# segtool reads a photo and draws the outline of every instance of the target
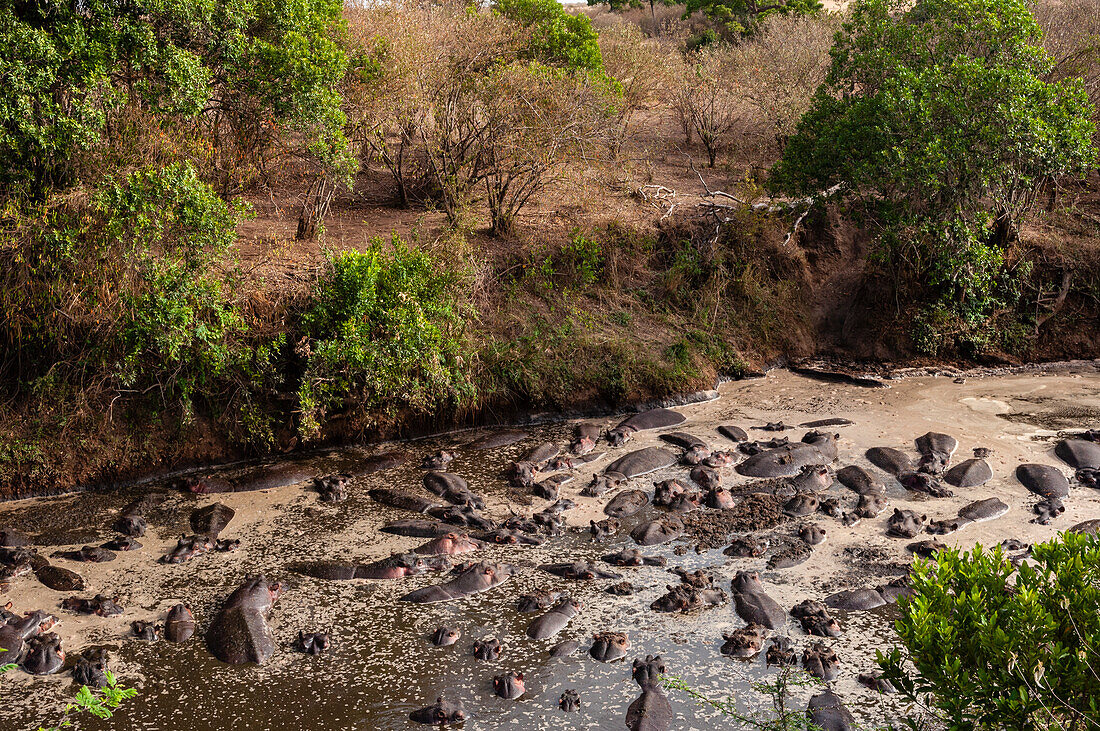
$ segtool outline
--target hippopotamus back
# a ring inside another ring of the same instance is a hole
[[[262,576],[248,580],[232,593],[212,623],[207,633],[207,643],[210,650],[218,659],[231,664],[254,662],[262,664],[270,658],[275,648],[274,640],[266,619],[278,592],[278,585],[273,588],[269,586],[266,578]]]

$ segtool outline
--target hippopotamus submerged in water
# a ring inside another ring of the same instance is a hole
[[[602,662],[611,662],[625,657],[630,647],[630,642],[627,634],[616,632],[602,632],[594,635],[594,642],[588,653],[595,659]]]
[[[823,603],[812,600],[804,600],[792,608],[791,615],[800,620],[803,630],[809,634],[824,637],[839,637],[842,631],[839,622],[829,614],[827,607]]]
[[[502,643],[497,637],[491,637],[482,640],[478,640],[474,642],[471,648],[471,652],[477,659],[488,661],[493,661],[498,660],[502,652]]]
[[[102,617],[115,616],[123,613],[123,607],[118,604],[119,596],[109,597],[98,593],[93,598],[69,597],[62,601],[61,605],[63,609],[82,614],[94,614]]]
[[[78,685],[94,688],[104,688],[109,685],[107,675],[107,658],[106,651],[101,649],[89,649],[82,652],[72,670],[73,681]]]
[[[6,622],[0,626],[0,647],[4,652],[0,653],[0,664],[19,663],[26,653],[26,641],[39,634],[47,631],[57,622],[57,618],[41,610],[25,613],[24,617],[9,616]]]
[[[826,691],[811,698],[807,707],[807,714],[811,722],[822,731],[853,731],[856,727],[855,719],[838,696],[830,690]]]
[[[818,642],[804,649],[802,657],[803,668],[811,675],[821,680],[828,681],[834,680],[837,676],[840,664],[839,657],[832,648]]]
[[[428,559],[415,554],[407,553],[394,555],[368,564],[334,561],[324,561],[298,565],[293,568],[299,573],[327,580],[342,580],[365,579],[390,580],[401,579],[421,574],[431,570],[439,570],[445,567],[444,559]]]
[[[305,654],[318,655],[324,652],[330,647],[331,641],[328,634],[316,632],[310,633],[300,630],[294,647]]]
[[[565,712],[574,712],[579,711],[581,705],[579,693],[573,689],[568,689],[560,695],[558,704],[560,709]]]
[[[632,676],[641,688],[641,695],[629,705],[626,715],[626,725],[632,731],[667,731],[672,725],[672,708],[660,684],[660,677],[666,670],[662,656],[648,656],[643,660],[634,660]]]
[[[826,465],[836,460],[838,435],[832,435],[811,431],[804,435],[801,442],[788,444],[756,453],[736,467],[737,472],[745,476],[770,478],[785,477],[792,477],[799,474],[805,465]]]
[[[196,623],[194,615],[190,607],[184,603],[179,603],[169,610],[164,626],[164,636],[166,640],[176,643],[185,642],[193,636],[196,630]]]
[[[429,509],[440,506],[427,498],[392,488],[381,487],[368,490],[368,495],[375,501],[388,506],[420,513],[426,513]]]
[[[440,725],[462,723],[466,718],[464,707],[461,700],[448,701],[441,695],[433,705],[413,711],[408,717],[414,722],[429,725]]]
[[[500,697],[510,700],[516,699],[523,695],[526,689],[525,686],[523,673],[510,672],[502,675],[498,675],[493,678],[493,685],[495,694]]]
[[[207,646],[217,659],[230,664],[239,664],[248,662],[265,663],[275,651],[275,645],[271,630],[267,623],[267,616],[282,590],[280,583],[271,584],[261,575],[247,580],[230,595],[214,619],[206,635]]]
[[[767,594],[756,572],[739,571],[731,582],[731,589],[737,614],[748,623],[755,623],[771,629],[778,629],[786,624],[787,614],[779,604]]]
[[[721,654],[742,659],[754,658],[761,651],[763,642],[767,636],[767,629],[760,625],[751,623],[745,627],[737,629],[729,633],[723,633],[724,643],[720,649]]]
[[[433,645],[440,647],[450,646],[455,644],[461,637],[461,631],[455,628],[441,626],[435,630],[429,638]]]
[[[527,628],[526,633],[530,638],[537,640],[547,639],[554,636],[566,627],[569,621],[579,613],[582,608],[581,603],[568,597],[563,597],[549,612],[533,620]]]
[[[586,561],[577,561],[564,563],[546,564],[538,567],[542,570],[565,579],[576,580],[615,579],[621,579],[623,575],[603,570],[593,563]]]
[[[484,547],[483,543],[464,534],[449,533],[413,549],[415,553],[425,555],[455,555],[478,550]]]
[[[505,564],[482,561],[468,567],[454,579],[443,584],[424,587],[401,597],[401,601],[420,603],[434,603],[454,600],[492,589],[508,580],[515,572],[515,567]]]

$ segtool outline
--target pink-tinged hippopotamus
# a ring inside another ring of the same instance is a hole
[[[232,664],[240,664],[248,662],[265,663],[275,651],[275,643],[266,618],[281,591],[280,583],[269,584],[264,575],[247,580],[230,595],[214,619],[206,635],[207,646],[220,661]]]
[[[502,675],[498,675],[493,678],[493,685],[495,694],[502,698],[513,700],[523,695],[526,689],[525,686],[523,673],[510,672]]]
[[[455,578],[443,584],[424,587],[401,597],[402,601],[418,603],[434,603],[454,600],[495,588],[513,576],[515,572],[515,567],[505,564],[482,561],[469,566]]]
[[[457,533],[448,533],[414,549],[414,553],[425,555],[455,555],[478,550],[484,547],[483,543],[466,535]]]
[[[164,627],[164,638],[171,642],[180,643],[187,641],[194,635],[196,628],[196,622],[191,608],[186,603],[179,603],[170,610],[167,616]]]

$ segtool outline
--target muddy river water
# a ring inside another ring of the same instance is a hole
[[[737,570],[757,569],[768,592],[787,610],[805,598],[820,599],[841,589],[875,586],[904,573],[911,559],[906,540],[886,536],[888,512],[850,527],[824,514],[788,520],[759,534],[780,545],[811,520],[826,530],[827,538],[801,565],[768,570],[767,557],[740,559],[722,554],[727,541],[708,550],[692,535],[640,550],[667,559],[667,567],[613,568],[642,591],[622,598],[603,591],[616,580],[568,581],[537,569],[542,564],[598,557],[633,545],[630,529],[663,512],[652,506],[629,518],[612,538],[596,544],[586,530],[612,495],[585,498],[578,493],[614,459],[642,447],[661,445],[661,431],[688,431],[718,450],[737,448],[716,430],[720,424],[738,424],[755,440],[778,435],[753,428],[779,421],[793,425],[834,416],[853,423],[828,428],[839,435],[839,457],[829,468],[862,465],[886,483],[890,507],[913,509],[934,519],[954,517],[960,506],[995,495],[1010,506],[1006,515],[939,538],[950,546],[995,545],[1008,537],[1036,543],[1087,519],[1100,518],[1100,492],[1080,485],[1052,449],[1062,433],[1100,427],[1100,373],[1095,362],[1070,366],[960,379],[922,375],[887,381],[888,389],[824,381],[777,369],[761,379],[725,383],[716,400],[679,407],[687,421],[670,429],[638,432],[625,446],[596,445],[605,456],[577,468],[560,493],[578,504],[564,514],[567,530],[539,546],[489,546],[475,556],[513,564],[516,576],[495,589],[458,601],[424,605],[397,601],[405,593],[447,578],[435,572],[400,580],[324,581],[293,572],[299,562],[323,559],[372,561],[422,544],[426,540],[380,533],[383,523],[413,515],[375,502],[366,493],[371,487],[399,487],[423,496],[421,459],[443,448],[458,455],[448,468],[486,498],[486,514],[497,520],[546,507],[538,497],[525,506],[503,476],[508,465],[542,442],[569,443],[575,421],[526,426],[527,439],[497,449],[475,450],[466,446],[491,430],[459,432],[406,443],[353,448],[303,458],[301,464],[319,475],[347,470],[383,451],[404,450],[409,458],[399,466],[353,479],[344,502],[322,503],[308,481],[257,492],[195,495],[153,483],[112,493],[86,493],[0,504],[0,526],[29,533],[40,555],[102,543],[116,536],[111,529],[120,508],[145,492],[168,492],[168,500],[146,514],[149,526],[141,547],[105,563],[51,562],[79,572],[88,586],[79,596],[117,595],[125,611],[117,616],[78,615],[59,606],[68,593],[49,590],[30,575],[15,577],[0,598],[19,613],[41,608],[61,618],[56,628],[71,663],[84,648],[104,647],[121,682],[140,691],[109,721],[82,721],[82,728],[211,731],[215,729],[404,729],[416,727],[407,716],[442,694],[465,701],[467,729],[623,729],[626,708],[639,693],[629,671],[632,658],[662,653],[669,671],[709,698],[735,697],[745,710],[760,700],[749,691],[750,683],[770,676],[762,654],[747,662],[720,655],[723,634],[743,625],[731,602],[685,614],[655,613],[648,606],[678,580],[669,568],[705,569],[726,593]],[[993,480],[940,499],[909,492],[864,457],[869,446],[891,446],[917,457],[913,439],[931,430],[953,435],[959,442],[955,462],[970,457],[974,448],[988,448]],[[266,665],[227,666],[212,657],[201,635],[223,601],[247,576],[262,573],[286,586],[269,617],[277,648]],[[874,669],[874,651],[896,643],[891,624],[898,610],[891,605],[865,613],[837,613],[845,632],[829,641],[841,659],[840,676],[830,685],[869,727],[906,712],[897,701],[856,684],[856,674]],[[13,670],[0,680],[0,729],[32,729],[53,718],[75,690],[68,669],[44,678]],[[222,535],[242,541],[236,552],[204,554],[178,566],[157,562],[185,532],[192,509],[218,501],[237,512]],[[1055,465],[1072,479],[1065,513],[1046,526],[1030,522],[1037,499],[1016,480],[1013,470],[1024,461]],[[585,606],[558,637],[536,641],[524,634],[534,615],[516,611],[517,596],[539,589],[568,591]],[[129,631],[132,620],[163,621],[168,609],[182,600],[193,606],[200,632],[185,644],[136,640]],[[676,729],[737,728],[733,723],[680,692],[669,691]],[[609,629],[627,633],[632,647],[624,662],[600,663],[586,653],[592,634]],[[527,692],[515,701],[493,695],[492,677],[508,671],[524,672]],[[293,648],[299,630],[328,632],[332,647],[317,657]],[[652,492],[654,483],[674,476],[688,481],[688,467],[677,465],[632,480],[629,486]],[[494,636],[504,648],[499,660],[482,661],[469,654],[472,642]],[[451,647],[434,647],[426,637],[441,624],[459,628],[463,637]],[[798,651],[812,641],[793,618],[783,630]],[[576,653],[551,659],[548,648],[570,637],[582,641]],[[579,712],[559,711],[558,698],[567,688],[580,693]],[[726,468],[723,483],[736,489],[753,481]],[[855,493],[836,483],[827,492],[854,506]],[[586,420],[613,427],[623,416]],[[796,428],[783,433],[796,441],[807,429]],[[795,693],[801,704],[819,688]]]

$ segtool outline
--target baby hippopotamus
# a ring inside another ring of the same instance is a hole
[[[594,642],[589,651],[590,656],[601,662],[611,662],[625,657],[630,647],[630,642],[627,634],[616,632],[602,632],[594,635]]]
[[[442,647],[454,645],[460,638],[461,634],[460,630],[451,627],[441,626],[434,631],[430,637],[432,644],[436,646]]]
[[[331,642],[327,633],[307,633],[300,629],[295,646],[295,648],[304,653],[312,655],[318,655],[329,649]]]
[[[573,689],[568,689],[560,695],[558,704],[560,709],[565,712],[574,712],[579,711],[581,705],[579,693]]]
[[[516,699],[523,695],[525,691],[524,677],[523,673],[510,672],[502,675],[498,675],[493,678],[493,685],[495,694],[500,697],[510,700]]]
[[[466,716],[462,700],[448,701],[441,695],[433,705],[413,711],[408,718],[414,722],[429,725],[439,725],[454,724],[463,722]]]

